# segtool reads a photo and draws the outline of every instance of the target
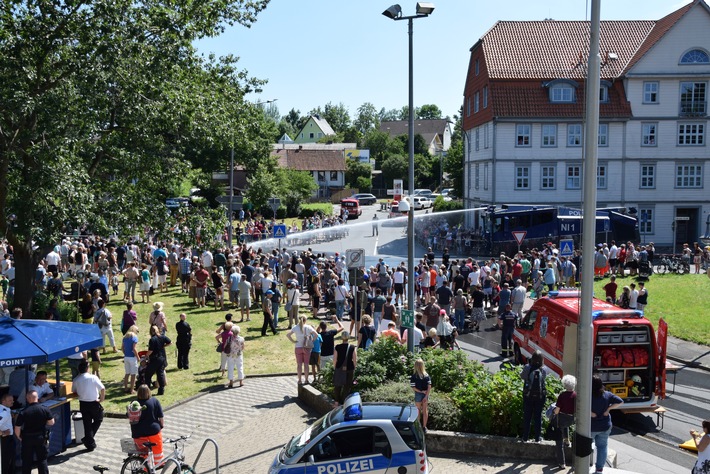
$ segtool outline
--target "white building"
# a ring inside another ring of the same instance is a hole
[[[597,178],[598,207],[617,206],[637,211],[642,239],[664,246],[673,244],[673,222],[677,223],[674,239],[679,243],[697,241],[710,217],[710,152],[707,146],[707,90],[710,77],[710,10],[703,0],[697,0],[657,21],[601,21],[601,61],[600,118]],[[584,123],[585,81],[589,43],[588,21],[498,21],[471,49],[471,58],[464,91],[464,201],[466,208],[506,204],[528,204],[581,206],[584,165]],[[480,226],[474,215],[468,225]]]

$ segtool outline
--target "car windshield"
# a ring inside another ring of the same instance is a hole
[[[300,434],[292,438],[286,445],[284,454],[287,459],[293,456],[297,453],[313,439],[317,437],[317,436],[331,425],[330,414],[327,414],[319,419]]]

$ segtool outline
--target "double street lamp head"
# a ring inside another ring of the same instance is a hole
[[[402,17],[402,10],[400,4],[395,4],[386,9],[382,14],[387,17],[394,20],[409,19],[414,17]],[[417,2],[416,7],[416,13],[415,17],[421,17],[428,16],[434,11],[435,7],[433,3],[427,2]]]

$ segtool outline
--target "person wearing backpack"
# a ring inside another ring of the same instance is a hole
[[[524,382],[523,393],[523,423],[522,438],[524,442],[528,441],[532,421],[534,425],[535,442],[541,442],[542,413],[546,400],[546,377],[550,370],[543,366],[543,358],[542,354],[538,349],[531,357],[529,362],[523,369],[521,373],[521,377]]]
[[[110,311],[105,308],[105,303],[103,299],[99,298],[98,301],[98,308],[94,315],[94,321],[99,327],[102,337],[102,342],[104,337],[108,337],[109,342],[115,354],[117,351],[112,325],[112,315]],[[103,352],[106,352],[104,345]]]

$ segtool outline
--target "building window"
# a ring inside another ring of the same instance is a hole
[[[516,146],[521,147],[527,147],[531,146],[530,138],[531,130],[531,124],[517,124],[516,127]]]
[[[474,95],[474,113],[478,113],[479,111],[479,93],[477,90]]]
[[[466,115],[467,117],[471,115],[471,99],[469,95],[467,98],[466,96]]]
[[[603,147],[608,146],[608,124],[599,124],[598,131],[598,146]]]
[[[704,123],[680,123],[678,126],[678,145],[704,145]]]
[[[680,64],[706,64],[710,63],[710,58],[707,52],[699,49],[692,49],[684,54],[681,58]]]
[[[567,180],[566,185],[567,189],[581,189],[581,165],[567,165]]]
[[[597,189],[607,189],[607,164],[599,164],[597,167]]]
[[[702,187],[701,179],[702,177],[702,165],[677,165],[676,170],[676,188],[698,188]]]
[[[477,190],[479,189],[480,175],[480,164],[476,163],[475,166],[474,186],[474,189]]]
[[[575,102],[575,90],[573,86],[569,84],[555,84],[550,89],[550,102]]]
[[[650,208],[640,208],[639,211],[639,232],[642,234],[653,234],[653,227],[654,209]]]
[[[475,151],[479,151],[479,146],[480,142],[479,135],[480,128],[476,128],[475,131]]]
[[[652,82],[643,82],[643,103],[652,104],[658,104],[658,97],[659,83],[654,81]]]
[[[330,174],[330,181],[332,182],[336,182],[338,179],[338,172],[336,171],[331,171]]]
[[[557,147],[557,124],[542,124],[542,147]]]
[[[474,67],[475,69],[475,75],[478,76],[479,74],[479,69],[480,71],[479,64],[479,59],[477,59],[476,58]]]
[[[604,86],[600,86],[599,93],[599,101],[602,103],[606,103],[609,101],[608,88],[609,87],[602,85]]]
[[[484,165],[484,172],[483,179],[484,183],[483,184],[484,190],[488,190],[488,175],[489,165],[490,164],[486,163]]]
[[[314,139],[314,134],[312,131],[310,134],[309,132],[309,137],[310,139]]]
[[[556,186],[555,180],[556,176],[556,166],[553,164],[542,164],[541,167],[541,184],[540,186],[542,190],[554,190]]]
[[[642,137],[641,146],[657,146],[657,123],[642,123]]]
[[[655,176],[656,164],[642,164],[640,170],[641,174],[640,179],[640,188],[648,189],[655,188]]]
[[[488,126],[487,122],[484,126],[484,133],[483,131],[484,139],[484,149],[486,149],[489,147],[488,134]]]
[[[323,171],[318,171],[317,174],[317,178],[318,182],[325,182],[325,172]]]
[[[488,104],[488,86],[485,86],[484,85],[482,94],[483,98],[483,107],[484,109],[487,108]]]
[[[530,165],[517,165],[515,168],[515,190],[525,190],[530,189]]]
[[[569,124],[567,130],[567,147],[573,147],[582,146],[582,124]]]
[[[706,82],[681,82],[680,87],[680,115],[689,116],[706,116]]]

